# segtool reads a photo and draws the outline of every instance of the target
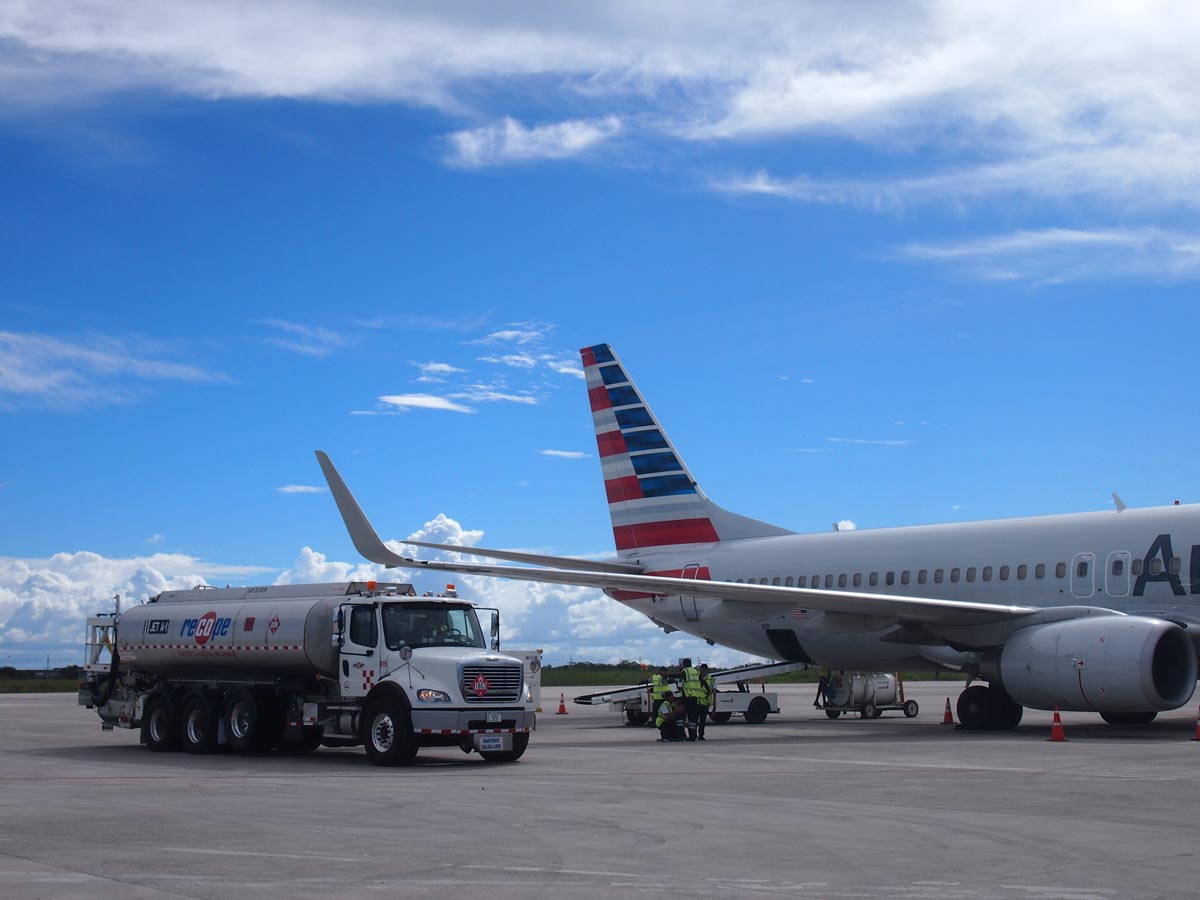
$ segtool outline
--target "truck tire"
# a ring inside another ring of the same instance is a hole
[[[709,714],[711,721],[715,724],[724,724],[730,721],[733,713],[726,711],[722,711],[720,712],[714,711]]]
[[[770,704],[764,697],[756,697],[750,703],[746,711],[743,715],[746,722],[750,724],[761,724],[765,721],[770,711]]]
[[[904,715],[909,718],[915,718],[919,713],[919,706],[916,700],[909,700],[904,704],[903,709]]]
[[[530,734],[526,732],[518,732],[513,734],[513,749],[508,751],[480,751],[480,757],[490,762],[515,762],[523,755],[528,746]]]
[[[145,705],[142,722],[142,740],[151,752],[170,752],[178,749],[178,730],[176,725],[174,705],[168,695],[160,692],[151,695]]]
[[[366,707],[362,725],[362,736],[367,755],[373,764],[383,766],[405,765],[411,763],[417,753],[418,747],[412,733],[410,715],[399,700],[385,695],[374,700]]]
[[[179,726],[179,737],[182,748],[187,752],[197,754],[206,754],[214,752],[217,748],[218,728],[219,722],[209,698],[202,692],[193,692],[186,697],[181,706]]]
[[[238,688],[228,692],[223,705],[222,720],[225,728],[226,738],[230,749],[239,753],[250,753],[259,752],[269,746],[268,723],[263,705],[252,692],[244,688]]]
[[[875,704],[868,702],[861,707],[860,715],[862,719],[873,719],[878,717],[880,713]]]
[[[841,710],[835,709],[826,709],[825,713],[828,718],[832,720],[835,720],[841,716]]]

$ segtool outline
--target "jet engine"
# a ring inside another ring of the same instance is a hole
[[[1178,708],[1188,701],[1195,690],[1197,678],[1197,651],[1185,630],[1177,624],[1151,617],[1107,615],[1095,618],[1075,619],[1024,628],[1013,633],[997,656],[985,662],[982,673],[993,684],[998,683],[1015,703],[1033,708],[1120,713],[1149,713]]]

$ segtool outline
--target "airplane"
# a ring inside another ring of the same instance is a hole
[[[598,344],[581,351],[617,556],[601,561],[412,541],[408,545],[525,565],[420,560],[396,553],[380,539],[326,454],[316,454],[353,542],[363,557],[382,565],[593,587],[646,616],[669,633],[677,630],[757,656],[827,668],[879,671],[964,671],[971,678],[957,700],[958,721],[969,730],[1015,729],[1025,707],[1097,712],[1112,725],[1139,725],[1188,702],[1195,690],[1200,646],[1200,504],[1130,509],[1114,494],[1113,510],[988,521],[801,534],[728,511],[709,500],[610,345]]]

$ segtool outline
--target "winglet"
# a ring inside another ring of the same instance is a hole
[[[1112,492],[1112,498],[1116,507],[1118,512],[1123,512],[1127,507],[1125,503],[1121,499],[1116,492]]]
[[[363,512],[328,456],[318,449],[315,453],[353,543],[363,557],[373,562],[387,566],[411,565],[412,561],[395,553],[384,544]]]

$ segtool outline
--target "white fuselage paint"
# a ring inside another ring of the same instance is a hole
[[[1200,504],[952,524],[765,537],[692,546],[639,558],[647,573],[677,571],[692,564],[707,568],[713,581],[750,581],[799,586],[826,587],[826,576],[833,576],[830,589],[1035,607],[1090,606],[1200,626]],[[766,633],[768,629],[793,629],[804,651],[820,666],[882,670],[927,665],[936,659],[952,662],[956,654],[946,648],[880,641],[898,620],[810,611],[802,618],[776,604],[749,604],[671,596],[620,601],[667,626],[755,655],[777,658],[781,655]],[[1086,574],[1080,575],[1079,563],[1087,561]],[[861,574],[861,586],[854,586],[854,574]],[[888,572],[894,573],[894,584],[886,584]],[[968,569],[974,569],[974,580],[967,581]]]

